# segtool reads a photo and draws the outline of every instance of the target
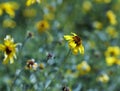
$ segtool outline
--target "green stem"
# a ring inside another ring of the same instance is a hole
[[[16,81],[21,74],[24,70],[24,68],[22,68],[20,72],[18,73],[20,74],[15,75],[15,76],[11,85],[11,91],[13,91],[13,87]]]
[[[71,53],[71,50],[69,50],[67,54],[64,58],[62,62],[68,61],[67,60],[68,58]]]

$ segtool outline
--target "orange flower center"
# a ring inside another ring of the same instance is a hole
[[[77,36],[74,36],[73,38],[76,45],[77,43],[77,46],[81,45],[82,40]]]

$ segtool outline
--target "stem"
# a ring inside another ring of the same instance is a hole
[[[21,74],[24,70],[24,68],[22,68],[20,72],[18,73],[20,74],[15,75],[15,76],[11,85],[11,91],[13,91],[13,87],[16,81]]]
[[[68,58],[71,52],[70,48],[67,54],[64,58],[62,62],[66,61]]]

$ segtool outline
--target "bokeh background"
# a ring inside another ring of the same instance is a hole
[[[16,43],[21,43],[21,46],[18,46],[17,57],[13,64],[8,63],[6,65],[2,63],[4,56],[3,52],[0,52],[0,91],[120,91],[120,30],[120,0],[0,0],[0,44],[3,44],[6,35],[11,35]],[[85,51],[84,55],[79,53],[75,55],[68,51],[71,49],[69,48],[68,43],[63,37],[65,35],[71,35],[71,32],[76,33],[82,40]],[[34,59],[37,65],[37,69],[32,69],[26,68],[28,61]]]

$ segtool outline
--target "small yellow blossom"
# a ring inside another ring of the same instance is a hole
[[[84,1],[82,6],[83,10],[87,12],[91,10],[92,6],[92,3],[88,0],[89,1]]]
[[[109,11],[108,10],[106,14],[109,20],[110,24],[114,25],[118,24],[117,23],[116,15],[112,12],[114,11],[110,10]]]
[[[107,83],[109,80],[110,79],[108,75],[107,74],[103,74],[99,76],[99,78],[98,76],[96,80],[103,83]]]
[[[119,59],[115,57],[106,57],[106,62],[108,66],[111,66],[117,64],[115,65],[120,65],[120,59]]]
[[[110,46],[110,48],[109,46],[105,52],[105,56],[108,57],[115,57],[119,55],[120,55],[120,48],[117,46]]]
[[[3,22],[3,27],[6,28],[14,28],[16,26],[16,22],[10,19],[5,19]]]
[[[29,6],[36,3],[41,3],[41,0],[27,0],[26,2],[26,6]]]
[[[25,9],[23,12],[23,16],[29,18],[35,17],[37,12],[36,9],[32,8],[28,8],[30,9]]]
[[[101,30],[103,26],[101,22],[97,21],[96,21],[94,22],[93,23],[93,27],[100,30],[100,28]]]
[[[110,26],[108,27],[107,27],[106,31],[110,36],[110,37],[114,38],[118,37],[118,33],[114,27]]]
[[[45,65],[42,63],[40,63],[39,66],[40,69],[44,69]]]
[[[2,15],[4,11],[11,17],[14,18],[15,16],[15,9],[16,11],[19,7],[19,5],[15,2],[4,2],[6,3],[1,3],[0,6],[0,15]]]
[[[46,13],[48,14],[44,14],[44,19],[47,20],[53,20],[54,18],[54,14],[52,13]]]
[[[100,3],[106,3],[107,4],[111,2],[111,0],[95,0],[95,2]]]
[[[45,20],[42,20],[36,23],[37,30],[40,32],[43,32],[49,29],[50,27],[49,23]]]
[[[14,58],[16,58],[16,49],[17,51],[16,46],[19,44],[14,44],[14,42],[13,37],[12,39],[10,35],[7,35],[5,39],[4,40],[4,44],[0,44],[0,51],[3,51],[4,53],[5,59],[4,57],[3,63],[6,64],[7,64],[10,59],[10,62],[11,64],[14,63]]]
[[[91,68],[87,62],[85,61],[83,61],[83,62],[77,65],[77,69],[81,75],[85,75],[86,74],[89,72],[90,72]]]
[[[31,70],[36,70],[38,68],[38,64],[36,63],[34,59],[29,59],[31,60],[28,60],[25,68]]]
[[[81,38],[74,33],[70,33],[73,35],[64,35],[65,40],[68,40],[69,46],[72,50],[73,54],[77,54],[79,50],[81,54],[84,54],[84,47],[83,47]]]

